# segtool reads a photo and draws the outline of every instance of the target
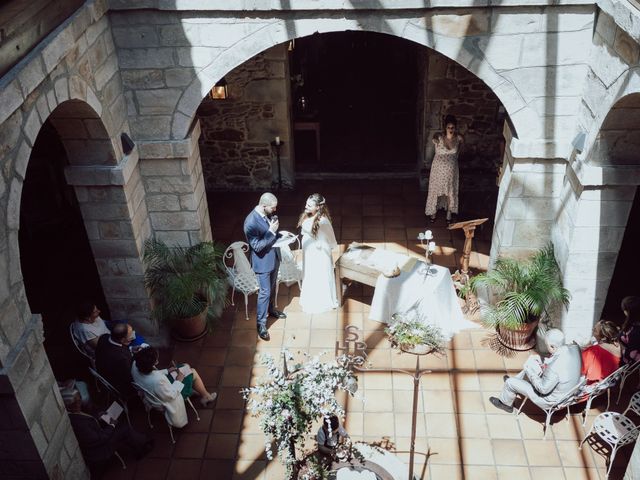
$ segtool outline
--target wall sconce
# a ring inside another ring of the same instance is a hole
[[[124,155],[129,155],[132,151],[135,146],[135,144],[132,139],[131,139],[127,133],[123,132],[120,137],[121,139],[121,143]]]
[[[227,83],[224,77],[218,81],[211,90],[209,94],[209,97],[214,100],[224,99],[228,99],[228,92]]]
[[[584,150],[586,139],[586,133],[582,131],[579,131],[574,138],[571,143],[574,148],[577,152],[579,155]]]
[[[295,39],[293,39],[289,41],[288,46],[288,51],[290,52],[294,50],[295,48]]]

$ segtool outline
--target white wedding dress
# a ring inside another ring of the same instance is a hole
[[[338,246],[330,220],[324,217],[320,219],[319,227],[316,238],[311,233],[314,217],[310,217],[303,222],[301,227],[302,235],[303,267],[303,275],[300,302],[302,310],[306,313],[314,314],[329,311],[338,307],[332,254],[332,250]]]

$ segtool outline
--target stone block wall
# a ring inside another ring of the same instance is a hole
[[[465,139],[465,146],[459,160],[459,164],[462,173],[465,169],[493,169],[497,172],[499,166],[502,162],[502,146],[504,142],[502,131],[504,116],[499,110],[501,103],[491,89],[481,80],[463,67],[435,51],[429,50],[426,82],[425,163],[430,166],[434,153],[434,146],[431,141],[435,132],[444,132],[443,118],[447,115],[454,115],[458,122],[458,129]],[[465,177],[461,172],[461,180]]]
[[[228,86],[229,98],[225,100],[205,99],[196,113],[201,125],[200,150],[207,189],[268,189],[278,178],[277,165],[274,165],[274,152],[270,144],[277,135],[284,143],[281,152],[281,165],[284,185],[294,185],[290,157],[291,148],[288,61],[286,45],[279,45],[256,56],[234,69],[225,76]]]
[[[144,185],[151,226],[156,238],[172,245],[193,245],[201,241],[210,241],[212,237],[204,182],[203,169],[199,151],[198,140],[201,134],[200,125],[197,121],[186,140],[140,143],[140,167]]]

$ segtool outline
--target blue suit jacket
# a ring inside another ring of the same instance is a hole
[[[267,222],[262,218],[258,212],[252,210],[246,218],[244,224],[244,232],[251,251],[251,262],[254,272],[259,273],[266,273],[274,271],[279,258],[279,248],[272,248],[277,239],[280,237],[280,234],[273,234],[269,229]]]

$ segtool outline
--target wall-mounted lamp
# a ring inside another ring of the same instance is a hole
[[[288,51],[292,52],[295,48],[295,39],[293,39],[289,41],[288,46]]]
[[[132,139],[128,136],[128,134],[123,132],[120,137],[121,139],[121,143],[123,151],[125,155],[129,155],[132,151],[135,146],[135,144]]]
[[[210,98],[215,100],[222,99],[228,99],[228,94],[227,83],[224,77],[218,81],[214,86],[210,92],[209,95]]]
[[[583,150],[585,145],[586,137],[586,133],[581,131],[577,133],[577,134],[574,138],[571,143],[574,148],[578,153],[582,153]]]

